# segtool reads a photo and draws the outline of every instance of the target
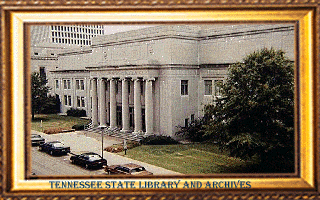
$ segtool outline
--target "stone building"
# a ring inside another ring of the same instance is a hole
[[[43,75],[47,75],[51,71],[55,70],[58,66],[58,54],[67,50],[88,47],[91,45],[91,39],[96,36],[100,35],[104,35],[104,29],[102,25],[52,25],[50,26],[43,25],[39,26],[31,26],[30,34],[31,46],[31,63],[32,71],[39,71]]]
[[[185,126],[191,121],[203,115],[203,105],[210,103],[221,94],[217,83],[225,81],[227,77],[227,66],[240,61],[248,54],[263,48],[269,48],[280,49],[286,52],[286,56],[294,61],[295,49],[294,24],[250,24],[228,25],[163,25],[109,35],[103,35],[92,38],[90,45],[76,48],[62,48],[55,56],[53,60],[36,61],[40,63],[49,61],[51,68],[47,75],[49,85],[52,89],[51,93],[58,95],[61,101],[61,112],[65,113],[70,108],[84,109],[94,125],[106,125],[112,128],[118,127],[124,132],[128,132],[169,135],[173,137],[178,125]]]

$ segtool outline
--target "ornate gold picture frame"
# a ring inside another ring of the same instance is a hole
[[[311,1],[307,3],[276,1],[247,1],[241,5],[241,1],[125,1],[41,1],[1,1],[1,8],[1,96],[1,162],[1,197],[7,199],[16,197],[21,198],[35,198],[54,199],[63,198],[116,199],[125,198],[158,199],[162,198],[175,199],[196,199],[259,198],[263,199],[267,197],[272,199],[283,198],[320,198],[319,191],[319,65],[318,55],[319,51],[319,4]],[[121,188],[108,189],[104,187],[97,189],[61,189],[53,188],[50,181],[59,180],[59,177],[52,179],[27,179],[28,169],[26,161],[29,146],[26,139],[25,134],[30,135],[30,92],[29,63],[28,43],[26,39],[29,24],[95,23],[139,24],[158,23],[191,23],[234,23],[255,22],[263,23],[286,22],[295,23],[297,40],[296,51],[297,61],[296,74],[296,92],[299,105],[299,116],[295,116],[297,142],[297,158],[296,173],[292,174],[227,175],[211,176],[159,177],[140,179],[128,179],[124,177],[112,179],[101,177],[84,177],[70,178],[66,177],[65,181],[101,181],[103,186],[109,180],[117,182],[129,181],[133,182],[133,186],[125,189]],[[192,181],[200,182],[204,185],[208,182],[228,181],[233,182],[243,181],[251,184],[251,189],[210,189],[202,188],[192,189],[184,188],[184,183]],[[176,189],[167,189],[139,188],[139,184],[149,181],[180,181]]]

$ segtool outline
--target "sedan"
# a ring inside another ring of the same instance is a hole
[[[129,163],[127,164],[119,165],[115,165],[107,166],[105,169],[105,171],[109,174],[129,175],[153,175],[153,173],[148,171],[142,166],[133,163]]]
[[[51,155],[61,155],[70,153],[70,147],[65,147],[64,144],[58,141],[52,141],[54,142],[49,142],[39,145],[39,150],[42,151],[49,153]]]
[[[42,135],[36,134],[31,134],[31,142],[32,146],[38,146],[44,143],[45,143],[45,139],[40,136]]]
[[[78,165],[83,166],[87,169],[100,168],[102,168],[107,165],[107,160],[102,158],[100,155],[92,152],[87,152],[89,153],[83,153],[78,155],[74,155],[70,157],[71,162]]]

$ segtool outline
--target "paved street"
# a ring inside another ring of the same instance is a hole
[[[38,175],[89,175],[104,174],[104,170],[87,170],[78,166],[71,164],[70,159],[70,155],[62,156],[51,156],[43,152],[38,151],[38,147],[32,147],[32,172]],[[97,153],[101,155],[102,144],[101,143],[101,135],[96,133],[75,132],[55,134],[49,135],[39,132],[31,130],[33,134],[39,134],[48,141],[55,141],[57,140],[63,142],[66,146],[70,146],[71,152],[76,154],[84,152],[93,152]],[[103,156],[107,159],[108,165],[121,164],[130,163],[128,162],[139,164],[145,167],[149,171],[156,175],[176,175],[181,174],[166,169],[128,158],[104,151]],[[113,144],[121,143],[123,141],[116,138],[105,136],[104,139],[104,147],[110,146]]]

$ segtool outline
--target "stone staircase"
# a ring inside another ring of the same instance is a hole
[[[115,137],[117,138],[124,139],[132,141],[140,142],[143,138],[147,137],[149,135],[146,135],[142,132],[137,134],[130,131],[131,132],[123,132],[118,128],[114,128],[112,129],[108,127],[104,130],[104,134],[111,137]],[[93,133],[101,134],[101,129],[98,127],[89,126],[84,130]]]

